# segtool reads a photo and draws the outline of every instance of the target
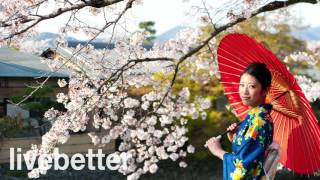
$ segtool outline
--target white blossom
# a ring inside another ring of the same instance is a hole
[[[174,145],[170,145],[167,149],[168,152],[176,152],[178,148],[178,146]]]
[[[170,156],[169,156],[172,161],[176,161],[179,157],[180,156],[176,153],[171,153]]]
[[[201,118],[202,120],[206,120],[207,116],[207,113],[203,111],[202,113],[201,111]]]
[[[160,138],[165,134],[160,130],[155,130],[153,133],[154,136],[158,138]]]
[[[66,79],[58,79],[58,83],[59,87],[65,87],[67,84],[68,83],[64,80]]]
[[[195,152],[195,148],[191,145],[190,144],[187,148],[187,152],[190,153],[194,153]]]
[[[201,109],[205,110],[210,108],[211,104],[210,100],[202,98],[200,98],[198,99],[200,106]]]
[[[141,173],[136,173],[138,172],[134,173],[133,173],[127,176],[127,180],[138,180],[141,175],[139,174]]]
[[[139,106],[140,102],[138,100],[131,98],[126,98],[124,101],[124,107],[127,108],[131,108]]]
[[[104,118],[103,120],[102,127],[107,130],[108,129],[110,129],[112,124],[112,123],[108,118]]]
[[[141,98],[144,99],[147,101],[155,101],[157,99],[157,95],[154,91],[150,91],[152,92],[146,94]]]
[[[44,117],[48,119],[50,121],[56,120],[55,119],[58,115],[59,111],[54,109],[55,108],[51,108],[45,112]]]
[[[161,126],[164,126],[172,123],[173,121],[174,120],[170,117],[165,115],[162,115],[160,118]]]
[[[308,101],[313,102],[320,98],[320,82],[312,82],[312,80],[304,76],[295,76],[295,77],[297,80]]]
[[[185,168],[187,167],[187,163],[183,161],[182,160],[179,164],[180,167]]]
[[[107,134],[105,137],[104,135],[101,139],[101,143],[104,144],[108,144],[111,140],[111,139]]]
[[[40,173],[38,168],[33,169],[30,173],[29,171],[28,176],[30,178],[39,178],[40,177]]]
[[[146,39],[146,35],[145,33],[137,32],[133,34],[130,39],[130,44],[133,46],[137,46],[142,45],[143,41]]]
[[[194,110],[191,115],[192,119],[198,119],[199,115],[199,112],[195,110]]]
[[[168,159],[169,156],[166,152],[163,146],[161,147],[156,148],[156,153],[159,158],[163,160]]]
[[[311,65],[314,66],[317,62],[317,60],[311,55],[306,52],[296,52],[292,54],[291,53],[289,57],[293,60],[297,62],[306,62]],[[288,62],[288,57],[286,57],[284,61],[287,62]]]
[[[96,135],[93,133],[88,133],[88,134],[91,138],[93,144],[96,145],[101,143],[101,139]]]
[[[155,173],[158,169],[158,168],[157,164],[154,164],[150,165],[149,169],[150,173]]]
[[[154,116],[150,116],[152,117],[148,117],[146,121],[148,125],[152,126],[156,125],[157,121],[157,118]]]
[[[188,120],[184,118],[180,118],[180,124],[182,125],[186,125],[188,121]]]
[[[57,97],[57,102],[62,103],[66,103],[68,101],[68,97],[63,93],[58,93],[56,97]]]
[[[185,99],[186,100],[188,100],[190,96],[190,92],[188,88],[184,88],[180,91],[179,96]]]
[[[137,137],[141,140],[146,140],[147,136],[148,138],[148,133],[146,132],[142,129],[138,129],[137,133]]]
[[[143,110],[148,110],[148,109],[150,105],[151,104],[147,101],[145,102],[141,105],[141,106]]]

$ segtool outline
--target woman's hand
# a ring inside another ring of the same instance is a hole
[[[223,160],[223,156],[225,152],[226,153],[221,147],[220,141],[221,137],[217,138],[218,137],[213,137],[211,138],[206,142],[207,146],[212,154],[218,157]]]
[[[227,132],[227,136],[230,142],[231,142],[235,139],[236,135],[237,125],[238,127],[237,123],[234,123],[230,125],[227,129],[228,133]]]

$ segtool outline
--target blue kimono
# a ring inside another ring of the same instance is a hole
[[[243,122],[239,126],[236,133],[236,137],[232,143],[232,153],[225,153],[223,157],[223,180],[238,180],[243,179],[258,180],[262,178],[265,174],[262,167],[265,157],[265,152],[268,146],[272,143],[273,137],[273,130],[272,125],[269,114],[271,110],[272,106],[269,104],[265,104],[257,106],[251,109]]]

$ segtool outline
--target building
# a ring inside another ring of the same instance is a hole
[[[7,100],[12,96],[16,96],[23,95],[27,87],[36,86],[50,76],[50,77],[46,83],[46,85],[50,85],[54,89],[54,93],[49,96],[55,97],[55,92],[64,92],[68,89],[62,89],[58,87],[57,80],[63,78],[69,78],[69,74],[66,69],[62,69],[56,72],[52,72],[46,64],[42,64],[39,57],[34,55],[20,52],[11,48],[6,47],[2,47],[0,50],[0,117],[5,116],[12,113],[12,112],[8,112],[9,105]]]

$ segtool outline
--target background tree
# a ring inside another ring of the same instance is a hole
[[[153,44],[156,37],[155,38],[156,30],[157,29],[154,29],[155,22],[151,21],[144,21],[139,23],[139,27],[142,31],[143,32],[149,33],[148,34],[145,41],[144,40],[144,44],[148,45],[152,45]]]

